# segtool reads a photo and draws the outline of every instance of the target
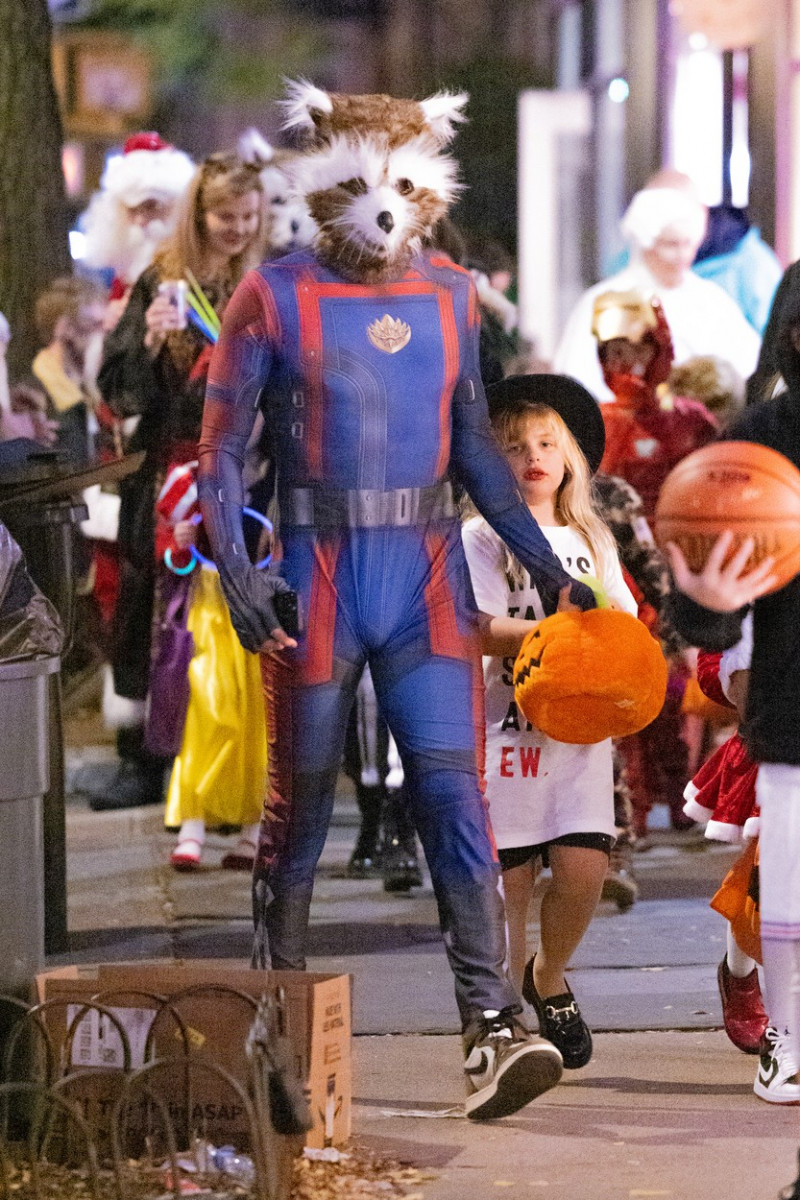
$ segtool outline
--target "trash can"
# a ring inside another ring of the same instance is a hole
[[[54,656],[0,662],[0,768],[0,877],[4,899],[0,936],[0,992],[29,998],[31,980],[44,966],[44,866],[42,820],[43,797],[50,786],[50,729],[49,678],[60,670],[60,657]]]

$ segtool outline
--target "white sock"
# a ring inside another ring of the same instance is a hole
[[[744,953],[737,944],[733,936],[730,924],[727,925],[726,954],[727,965],[731,975],[736,978],[746,978],[757,965],[754,959]]]
[[[259,841],[260,822],[255,823],[243,826],[240,833],[240,840],[250,842],[257,848]]]
[[[764,971],[765,1001],[770,1023],[782,1033],[792,1031],[795,1059],[800,1063],[800,1046],[797,1033],[800,1028],[800,941],[762,938],[762,948]]]
[[[196,840],[201,846],[204,842],[205,834],[205,822],[201,819],[188,819],[181,824],[178,839],[180,841],[191,839]]]

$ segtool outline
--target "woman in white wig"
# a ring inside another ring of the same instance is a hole
[[[587,290],[579,300],[568,321],[554,359],[554,370],[576,377],[602,401],[611,398],[599,367],[596,343],[591,333],[594,298],[603,292],[634,289],[659,297],[672,335],[676,365],[696,355],[717,356],[730,362],[740,375],[747,378],[755,368],[760,340],[733,300],[717,285],[695,275],[690,268],[706,230],[707,212],[690,182],[668,177],[670,182],[644,188],[635,195],[622,219],[620,229],[630,250],[630,263],[622,271]]]

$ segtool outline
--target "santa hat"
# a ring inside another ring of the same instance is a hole
[[[167,473],[164,483],[157,498],[156,508],[157,514],[171,525],[187,520],[199,512],[198,494],[196,478],[198,463],[197,460],[171,466]]]
[[[189,156],[167,143],[156,132],[143,132],[132,136],[125,143],[122,154],[112,156],[107,163],[101,179],[101,189],[132,209],[148,199],[174,200],[185,190],[195,170],[195,166]]]

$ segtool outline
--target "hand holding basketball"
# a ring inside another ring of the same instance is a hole
[[[679,589],[716,611],[731,611],[758,596],[785,586],[800,570],[800,471],[781,453],[759,444],[733,441],[712,443],[688,455],[665,479],[655,511],[654,531],[657,543],[665,549],[671,544],[679,549],[669,555]],[[735,593],[738,602],[727,601]]]
[[[691,571],[679,546],[675,543],[668,543],[665,547],[677,588],[699,604],[716,612],[733,612],[780,586],[774,573],[774,558],[763,559],[751,572],[744,570],[753,552],[754,542],[751,537],[746,537],[732,557],[728,557],[735,536],[731,530],[725,530],[717,539],[702,570],[696,574]]]

